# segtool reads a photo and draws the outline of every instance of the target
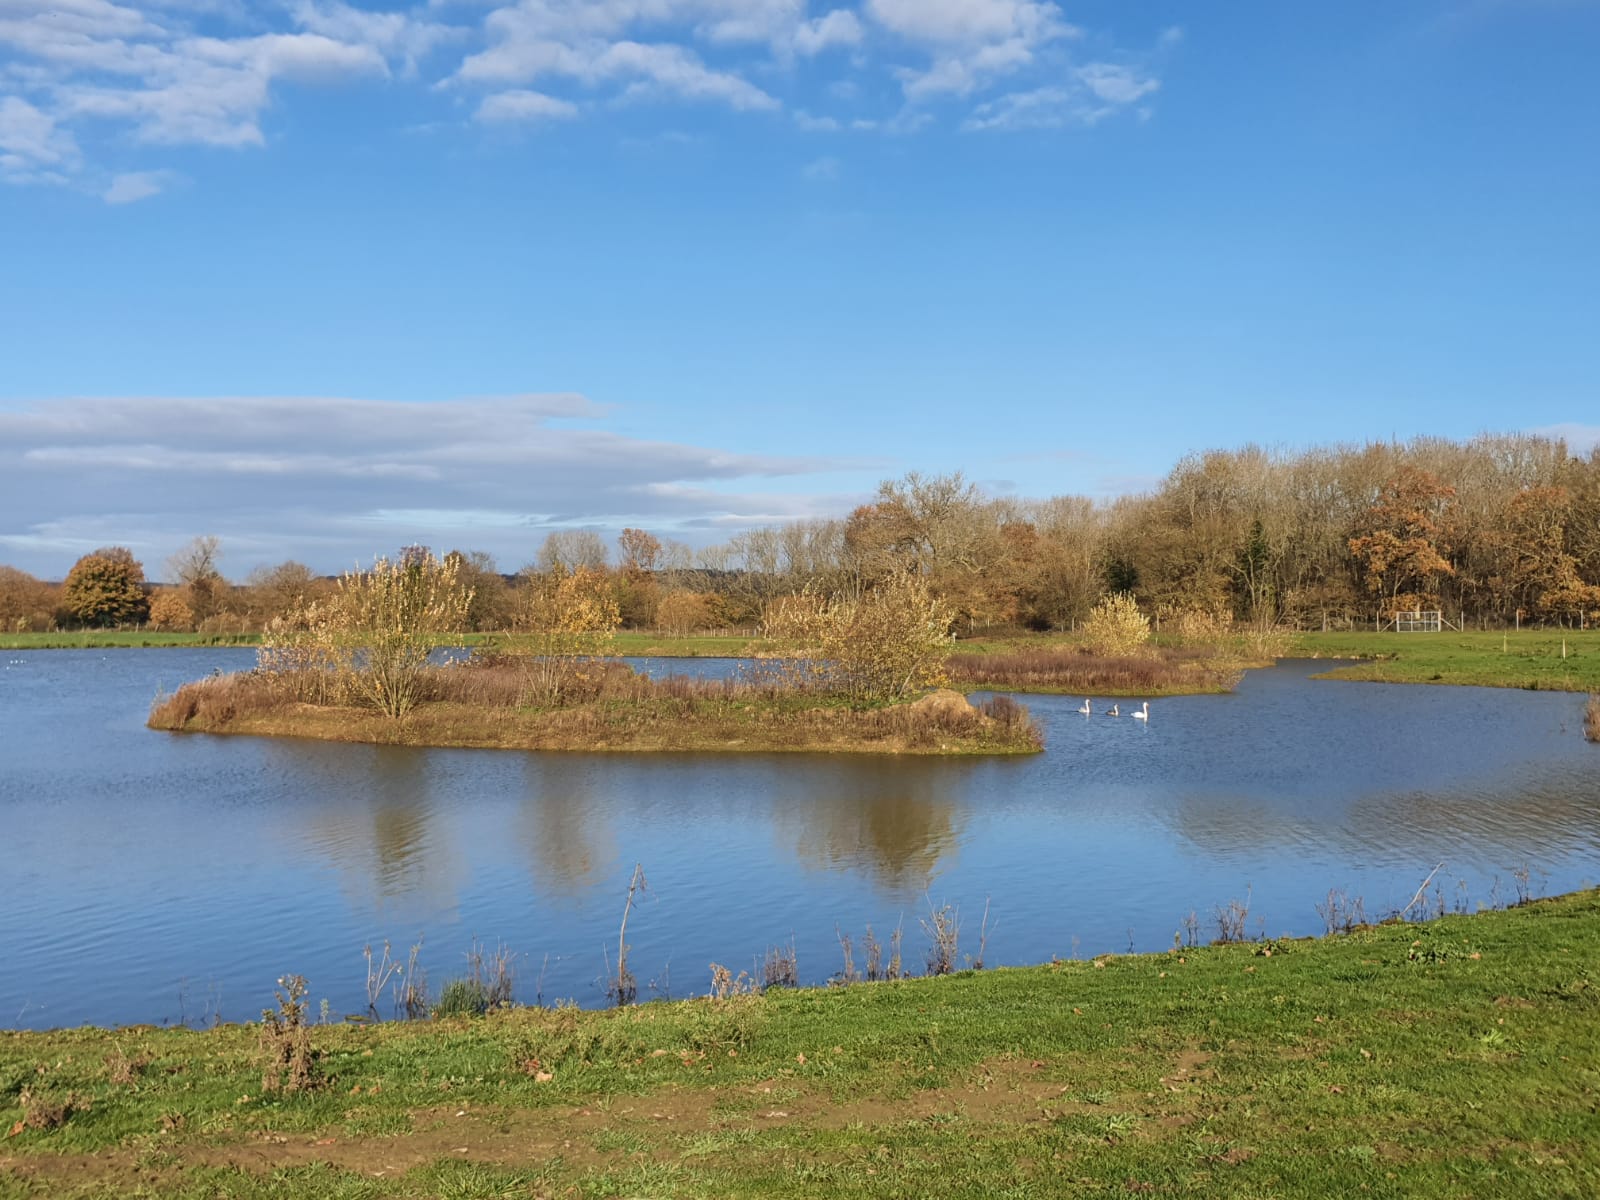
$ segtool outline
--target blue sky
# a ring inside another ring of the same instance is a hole
[[[1149,486],[1186,451],[1251,442],[1282,445],[1511,430],[1560,430],[1584,447],[1600,436],[1600,5],[1592,3],[1050,3],[1043,0],[551,0],[354,7],[334,0],[0,0],[0,559],[52,577],[93,546],[120,541],[155,563],[195,533],[221,534],[230,575],[292,555],[327,571],[411,541],[492,550],[508,570],[531,559],[549,528],[639,526],[701,544],[753,523],[846,512],[885,475],[961,469],[995,493],[1112,495]]]

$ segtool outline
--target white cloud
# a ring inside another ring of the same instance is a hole
[[[1097,62],[1077,68],[1074,75],[1096,98],[1108,104],[1118,106],[1130,104],[1159,89],[1159,82],[1139,75],[1135,70],[1126,66]]]
[[[851,10],[840,9],[799,25],[793,33],[793,45],[796,52],[806,57],[815,56],[832,47],[858,46],[863,40],[864,34],[859,20]]]
[[[7,97],[6,104],[13,125],[21,104],[48,118],[58,132],[55,161],[62,176],[78,174],[85,167],[69,131],[92,121],[129,125],[137,142],[235,147],[263,144],[260,117],[271,103],[273,84],[281,80],[320,83],[386,76],[389,54],[413,56],[437,36],[436,27],[400,14],[365,14],[336,0],[320,5],[301,0],[295,19],[302,29],[261,32],[267,13],[244,13],[200,4],[157,6],[113,3],[109,0],[0,0],[0,48],[10,52],[0,71],[10,89],[29,92],[29,98]],[[239,17],[254,26],[246,36],[224,36],[223,31]],[[208,34],[198,37],[189,21],[204,16]],[[9,162],[5,173],[15,177],[18,164]]]
[[[793,115],[794,122],[799,129],[806,132],[836,132],[842,128],[841,122],[836,118],[829,116],[815,116],[803,110],[798,110]]]
[[[829,116],[798,108],[793,119],[798,130],[911,132],[932,124],[940,102],[961,102],[971,129],[1086,124],[1147,100],[1160,84],[1148,62],[1177,45],[1182,34],[1169,29],[1141,62],[1107,52],[1108,61],[1079,64],[1067,46],[1079,34],[1055,0],[677,0],[487,0],[417,0],[408,7],[370,10],[362,0],[0,0],[0,183],[70,183],[87,192],[125,197],[152,185],[155,176],[134,164],[121,184],[91,162],[101,142],[258,148],[269,142],[268,116],[287,83],[322,85],[385,81],[395,90],[419,81],[456,92],[442,103],[461,104],[460,89],[482,89],[473,111],[477,122],[559,120],[604,113],[619,102],[696,100],[751,114],[784,109],[786,90],[840,110]],[[460,130],[461,122],[435,113],[401,126]],[[898,83],[906,107],[883,104],[884,82]],[[1056,88],[1072,93],[1067,104],[1044,104]]]
[[[387,60],[399,62],[408,72],[416,69],[418,62],[440,46],[463,38],[466,30],[399,12],[375,12],[355,8],[339,0],[295,0],[290,9],[296,22],[302,29],[350,44],[368,46],[383,54]]]
[[[829,156],[824,156],[809,162],[802,170],[802,175],[806,180],[814,182],[830,182],[835,181],[840,177],[841,169],[840,159]]]
[[[481,102],[475,114],[475,120],[491,122],[518,122],[560,120],[575,117],[579,111],[576,105],[564,100],[533,91],[518,89],[490,95]]]
[[[61,178],[60,171],[75,168],[79,157],[77,144],[70,133],[58,127],[54,118],[19,97],[0,97],[0,176],[18,182],[53,182]]]
[[[457,74],[461,80],[474,83],[528,83],[549,75],[573,78],[591,86],[618,81],[628,83],[623,95],[631,97],[655,91],[690,99],[719,100],[738,110],[776,109],[778,101],[737,74],[710,69],[693,51],[674,43],[650,43],[585,36],[570,41],[550,36],[554,31],[546,5],[540,4],[492,12],[485,25],[497,40],[489,49],[466,58]],[[605,28],[604,12],[596,11],[580,24]]]
[[[1011,131],[1092,125],[1125,110],[1159,88],[1159,83],[1125,66],[1106,63],[1091,63],[1073,70],[1064,83],[1011,93],[978,105],[961,127],[969,131]]]
[[[914,40],[951,45],[968,46],[1018,39],[1034,44],[1076,33],[1057,5],[1029,0],[867,0],[866,10],[873,19],[891,31]]]
[[[179,178],[174,173],[166,171],[144,171],[117,174],[102,194],[102,198],[107,204],[119,205],[132,203],[158,195]]]

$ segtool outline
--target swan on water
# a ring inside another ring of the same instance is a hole
[[[1086,697],[1083,704],[1076,712],[1087,715],[1092,712],[1090,700]]]
[[[1109,715],[1115,717],[1120,716],[1119,705],[1115,704],[1106,711],[1105,715]]]
[[[1143,720],[1148,721],[1149,717],[1148,708],[1148,701],[1144,701],[1141,711],[1134,712],[1131,714],[1134,720]]]

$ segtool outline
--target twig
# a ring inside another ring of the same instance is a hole
[[[1408,912],[1422,900],[1430,883],[1438,872],[1445,865],[1442,861],[1427,876],[1409,903],[1399,911],[1398,916],[1404,918]]]

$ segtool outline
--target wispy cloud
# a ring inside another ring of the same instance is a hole
[[[162,556],[204,527],[260,555],[314,557],[326,569],[414,540],[442,543],[476,529],[488,542],[481,546],[518,563],[532,557],[544,530],[577,520],[603,528],[648,523],[660,532],[754,525],[776,511],[807,516],[819,503],[802,495],[779,501],[759,481],[803,477],[852,465],[844,460],[736,453],[705,446],[634,438],[607,427],[612,418],[579,395],[527,395],[425,403],[337,398],[116,398],[49,401],[0,413],[0,540],[10,560],[58,574],[84,549],[107,541],[134,542],[142,554]],[[429,522],[415,516],[422,511],[443,515]]]
[[[343,0],[0,0],[0,183],[70,185],[117,202],[153,194],[162,164],[136,162],[115,178],[95,161],[161,147],[263,148],[272,141],[271,115],[290,85],[382,89],[440,107],[433,121],[408,110],[395,127],[464,132],[475,124],[601,121],[618,105],[689,104],[756,116],[789,108],[797,131],[912,134],[939,124],[972,130],[1086,126],[1123,110],[1143,111],[1160,86],[1156,58],[1178,44],[1180,32],[1169,30],[1146,55],[1115,54],[1101,35],[1095,59],[1079,56],[1086,39],[1054,0],[515,0],[509,3],[431,0],[380,12]],[[461,122],[462,105],[476,120]]]
[[[132,203],[158,195],[182,179],[176,172],[159,170],[155,171],[128,172],[115,175],[101,197],[107,204],[120,205]]]

